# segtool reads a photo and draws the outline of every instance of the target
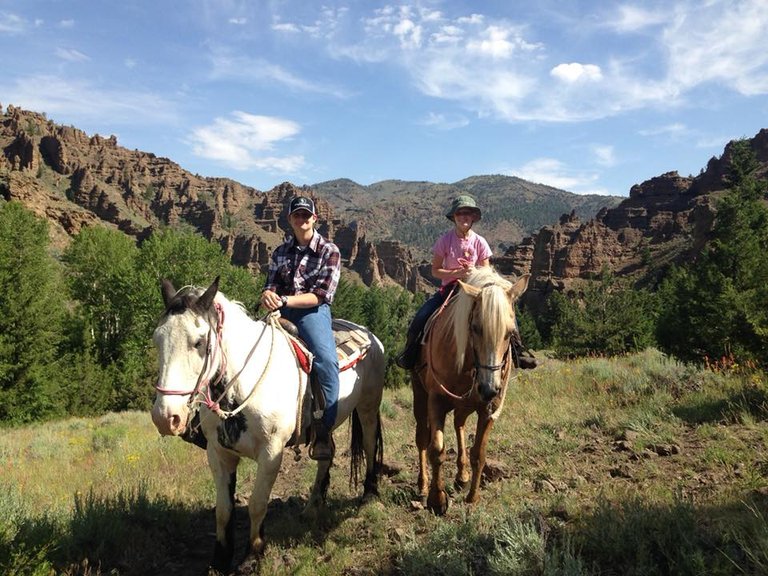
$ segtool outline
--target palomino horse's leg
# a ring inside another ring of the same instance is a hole
[[[427,507],[437,515],[443,515],[448,510],[448,498],[445,488],[443,473],[443,464],[445,459],[444,428],[446,415],[450,408],[445,399],[435,394],[430,394],[428,398],[428,415],[431,438],[428,450],[428,455],[432,468],[432,477],[427,502]]]
[[[414,372],[411,379],[413,391],[413,412],[416,424],[415,440],[418,452],[419,468],[417,489],[423,505],[427,505],[427,500],[429,480],[427,453],[430,437],[427,404],[428,406],[428,395],[421,382],[418,376]]]
[[[257,556],[262,553],[265,545],[263,533],[263,523],[272,489],[280,469],[283,455],[283,447],[281,443],[274,442],[263,447],[256,458],[257,466],[253,488],[249,501],[250,537],[250,553]]]
[[[239,457],[217,451],[210,442],[207,451],[208,463],[212,472],[217,492],[215,512],[216,520],[216,540],[212,565],[215,570],[226,573],[230,567],[234,553],[234,532],[235,524],[233,512],[236,481],[236,473]]]
[[[457,470],[454,482],[456,487],[460,489],[464,489],[470,481],[470,472],[465,433],[465,426],[467,418],[471,412],[463,408],[456,408],[454,414],[454,425],[457,442]]]
[[[476,437],[475,441],[470,451],[470,458],[472,469],[472,477],[470,489],[466,497],[465,501],[471,504],[476,503],[479,499],[479,491],[482,473],[485,465],[487,443],[495,420],[491,418],[486,410],[479,410],[478,415]]]

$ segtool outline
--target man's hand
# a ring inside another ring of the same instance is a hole
[[[276,293],[270,290],[266,290],[262,292],[260,302],[261,306],[265,308],[271,312],[277,310],[282,307],[284,303],[280,296]]]

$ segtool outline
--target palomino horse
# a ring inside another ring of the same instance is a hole
[[[297,452],[305,426],[299,424],[302,414],[308,412],[309,402],[304,402],[308,376],[300,366],[295,350],[273,315],[266,322],[252,320],[240,304],[229,300],[219,291],[217,278],[209,288],[183,288],[177,292],[169,281],[163,280],[162,291],[166,309],[154,333],[153,340],[158,350],[159,375],[151,418],[161,434],[186,437],[198,426],[205,438],[194,442],[206,446],[208,462],[216,485],[216,541],[212,567],[223,572],[229,570],[234,552],[234,501],[237,465],[242,457],[254,459],[258,465],[249,504],[251,551],[256,558],[264,549],[263,525],[271,490],[280,469],[285,446],[293,443]],[[366,461],[364,497],[376,495],[383,445],[379,409],[383,391],[385,362],[383,345],[371,332],[366,331],[371,344],[367,354],[353,367],[340,373],[340,393],[336,426],[352,417],[352,479],[356,481],[363,453]],[[316,511],[324,502],[329,483],[331,461],[320,461],[318,465],[315,481],[307,506],[310,512]]]
[[[456,293],[436,315],[421,350],[421,356],[411,375],[414,399],[413,409],[416,421],[416,442],[419,455],[418,489],[422,499],[430,510],[439,515],[446,513],[448,502],[442,470],[445,458],[444,429],[446,414],[453,410],[457,444],[457,472],[454,483],[463,489],[470,480],[464,424],[471,413],[477,412],[477,427],[475,441],[469,453],[472,471],[470,488],[466,498],[467,504],[479,501],[479,488],[486,457],[486,447],[494,422],[501,413],[511,367],[515,364],[513,338],[519,338],[515,316],[515,302],[527,288],[530,275],[524,275],[514,284],[502,278],[491,267],[481,267],[471,274],[465,282],[458,282]],[[431,485],[427,468],[427,457],[432,467]]]

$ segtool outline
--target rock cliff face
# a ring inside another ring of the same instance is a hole
[[[270,255],[288,230],[287,205],[296,193],[314,197],[320,218],[320,231],[339,245],[346,268],[355,271],[366,284],[395,283],[414,291],[430,288],[429,265],[414,257],[413,247],[394,241],[370,241],[364,220],[345,221],[336,215],[331,205],[311,187],[298,188],[286,182],[265,193],[228,179],[203,177],[186,171],[173,162],[150,153],[119,147],[115,137],[90,136],[76,128],[57,125],[40,114],[9,106],[4,112],[0,105],[0,194],[7,200],[18,200],[49,222],[54,247],[60,249],[85,226],[106,225],[142,240],[161,227],[189,228],[220,244],[234,263],[255,270],[266,270]],[[530,272],[534,279],[525,297],[532,306],[553,290],[566,290],[606,269],[652,282],[656,272],[667,263],[694,257],[705,243],[714,218],[716,197],[726,188],[733,149],[730,143],[720,158],[712,158],[698,177],[683,177],[672,171],[632,187],[629,198],[583,223],[575,212],[562,216],[557,224],[546,226],[492,260],[501,273],[517,275]],[[768,172],[768,130],[763,129],[750,142],[764,177]],[[394,184],[382,185],[384,197],[397,199]],[[423,200],[424,210],[434,213],[434,200]],[[441,228],[446,224],[438,213]]]
[[[320,231],[339,245],[346,266],[355,270],[368,284],[392,282],[416,288],[416,267],[406,246],[390,242],[375,244],[367,241],[363,222],[348,223],[336,218],[330,205],[309,190],[284,183],[265,193],[228,179],[206,178],[187,172],[170,160],[137,150],[131,151],[119,146],[115,137],[90,136],[75,128],[56,125],[43,115],[9,106],[0,117],[0,192],[6,200],[18,200],[35,213],[49,221],[53,243],[59,249],[85,226],[104,225],[116,228],[140,241],[160,227],[187,227],[219,243],[234,263],[255,270],[265,270],[272,252],[290,229],[287,220],[287,206],[293,195],[302,194],[314,197],[319,215]]]
[[[620,276],[631,276],[651,283],[657,271],[667,263],[683,261],[695,257],[706,242],[714,220],[716,200],[719,192],[727,188],[733,146],[730,142],[720,158],[711,158],[705,171],[696,177],[682,177],[676,172],[670,172],[631,187],[629,198],[614,208],[604,210],[588,222],[582,222],[573,214],[561,218],[558,224],[544,228],[494,260],[496,267],[505,274],[532,273],[532,283],[526,295],[527,304],[537,306],[551,290],[568,290],[580,281],[598,276],[604,268]],[[768,129],[763,129],[749,142],[760,164],[758,174],[764,177],[768,172]]]

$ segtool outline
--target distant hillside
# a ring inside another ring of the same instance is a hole
[[[364,220],[370,239],[380,240],[389,239],[398,240],[413,247],[422,257],[426,256],[436,237],[450,226],[444,215],[452,199],[460,194],[468,193],[476,198],[483,212],[483,219],[476,229],[488,239],[495,252],[501,254],[510,246],[517,243],[543,226],[557,222],[560,216],[574,212],[585,221],[593,217],[603,208],[613,208],[624,199],[614,196],[580,195],[510,176],[490,175],[471,177],[451,184],[390,180],[364,186],[347,179],[339,179],[311,185],[311,189],[331,204],[337,214],[347,221]]]

